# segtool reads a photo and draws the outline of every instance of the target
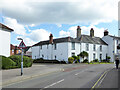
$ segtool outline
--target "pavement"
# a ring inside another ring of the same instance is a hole
[[[4,72],[3,79],[4,81],[8,81],[10,82],[10,78],[5,78],[6,77],[8,76],[11,77],[11,79],[15,79],[14,76],[19,77],[19,78],[23,77],[22,78],[26,76],[26,78],[28,78],[29,79],[22,80],[18,82],[14,82],[10,83],[4,84],[3,88],[7,88],[7,89],[4,90],[9,90],[8,88],[13,88],[11,90],[15,90],[19,88],[23,88],[23,90],[27,88],[29,89],[27,90],[31,90],[31,88],[38,90],[43,89],[56,88],[54,89],[60,88],[64,89],[65,88],[72,88],[73,90],[77,88],[79,89],[84,88],[88,88],[88,90],[96,88],[100,87],[98,88],[106,88],[110,89],[111,88],[116,88],[112,90],[114,90],[119,87],[118,83],[120,82],[116,81],[119,79],[117,75],[118,75],[119,70],[117,70],[115,69],[113,64],[100,64],[96,65],[78,64],[73,64],[67,65],[69,64],[63,65],[58,64],[54,65],[46,65],[42,64],[44,65],[33,65],[33,67],[24,69],[24,72],[26,69],[26,73],[22,76],[16,76],[17,74],[19,75],[20,75],[20,68],[18,72],[16,75],[15,75],[11,74],[8,75],[7,73],[8,71],[12,73],[13,73],[11,70],[5,70]],[[14,74],[17,70],[16,68],[14,72]],[[31,72],[31,75],[27,75],[30,74]],[[33,70],[32,72],[30,71]],[[30,78],[27,77],[32,77]],[[110,81],[111,79],[111,83]],[[4,76],[5,74],[5,77]]]
[[[26,68],[23,69],[23,74],[21,77],[21,68],[17,69],[2,70],[2,72],[1,70],[2,74],[0,74],[2,78],[2,83],[0,83],[0,86],[2,86],[12,83],[21,81],[29,79],[40,76],[51,73],[56,72],[62,70],[58,67],[59,68],[55,67],[57,68],[51,67],[49,66],[51,65],[39,64],[33,64],[32,67]]]

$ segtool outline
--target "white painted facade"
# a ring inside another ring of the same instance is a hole
[[[63,61],[63,60],[67,62],[69,57],[73,56],[72,55],[73,52],[76,56],[77,55],[81,53],[80,52],[84,51],[88,52],[89,56],[88,58],[89,62],[93,60],[94,60],[93,55],[94,53],[95,55],[95,59],[96,59],[100,60],[100,54],[102,54],[102,55],[101,59],[104,60],[102,59],[106,59],[106,55],[108,51],[108,49],[107,45],[102,45],[102,51],[100,50],[100,46],[99,44],[95,44],[96,47],[96,49],[94,52],[93,47],[94,44],[92,44],[88,43],[89,47],[89,49],[90,50],[86,51],[86,43],[75,43],[75,48],[76,49],[72,50],[72,42],[64,42],[62,43],[57,43],[56,46],[56,51],[54,48],[54,44],[52,45],[53,44],[46,45],[42,45],[42,49],[41,50],[41,46],[33,46],[32,49],[32,59],[36,59],[41,58],[48,59],[50,60],[55,59],[56,56],[56,60]],[[82,61],[82,58],[79,60]]]
[[[114,62],[114,58],[115,60],[114,55],[118,54],[117,45],[120,44],[120,39],[114,38],[108,35],[106,37],[105,35],[102,39],[108,44],[108,56],[112,57],[111,58],[111,61]]]
[[[6,56],[6,57],[10,56],[10,31],[6,30],[7,31],[0,29],[0,55]]]

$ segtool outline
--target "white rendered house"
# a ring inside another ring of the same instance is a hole
[[[71,57],[71,56],[80,54],[80,52],[84,51],[88,52],[89,56],[88,57],[89,62],[95,59],[101,60],[106,59],[106,58],[108,51],[108,44],[104,42],[101,38],[97,37],[94,36],[94,32],[93,28],[91,28],[90,33],[90,35],[81,35],[81,29],[78,25],[77,30],[77,36],[76,38],[68,37],[61,38],[55,39],[53,39],[53,35],[51,34],[49,38],[50,39],[46,41],[42,41],[32,46],[32,59],[37,59],[42,58],[50,60],[57,59],[55,60],[63,61],[63,60],[67,62],[69,57]]]
[[[103,38],[102,36],[102,40],[104,40],[108,45],[108,56],[112,57],[111,58],[111,61],[114,62],[115,58],[115,54],[116,56],[119,52],[118,53],[119,49],[118,51],[117,47],[120,43],[120,37],[110,35],[109,36],[107,32],[106,36],[105,34]]]
[[[10,35],[13,30],[13,29],[10,28],[0,23],[0,55],[6,56],[6,57],[10,56],[10,36],[12,35]]]

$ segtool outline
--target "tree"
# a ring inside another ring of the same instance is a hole
[[[79,56],[83,58],[83,61],[85,57],[88,57],[88,53],[84,51],[82,52],[77,56]]]

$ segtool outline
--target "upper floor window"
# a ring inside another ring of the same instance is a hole
[[[86,44],[86,51],[89,51],[89,44]]]
[[[42,50],[42,45],[40,46],[41,48]]]
[[[48,50],[48,46],[47,44],[47,48]]]
[[[117,46],[118,44],[118,39],[117,41]]]
[[[75,50],[75,43],[73,41],[72,46],[72,50]]]
[[[93,51],[96,51],[96,45],[93,45]]]
[[[57,49],[57,45],[55,43],[54,45],[54,50],[56,50]]]
[[[100,51],[102,51],[102,45],[100,45]]]

